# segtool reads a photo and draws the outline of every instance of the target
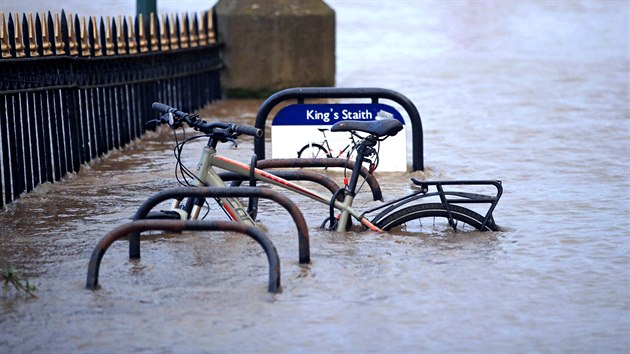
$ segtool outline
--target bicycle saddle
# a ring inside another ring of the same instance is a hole
[[[396,135],[403,127],[402,123],[395,119],[387,118],[389,119],[384,119],[368,121],[343,121],[335,123],[330,129],[332,132],[351,131],[359,131],[371,134],[377,137],[392,136]]]

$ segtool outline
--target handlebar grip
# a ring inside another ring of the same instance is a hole
[[[153,109],[162,113],[167,113],[175,111],[176,109],[165,104],[159,102],[155,102],[151,105]]]
[[[264,132],[260,129],[254,127],[241,125],[234,125],[233,127],[233,131],[237,133],[256,137],[262,137]]]
[[[170,113],[178,117],[183,119],[184,118],[190,116],[190,114],[179,110],[178,109],[162,103],[156,102],[152,103],[152,108],[162,113]]]

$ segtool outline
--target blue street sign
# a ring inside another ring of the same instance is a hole
[[[295,104],[284,107],[277,113],[271,125],[331,125],[339,121],[346,120],[375,120],[379,118],[394,118],[400,121],[404,125],[404,120],[400,113],[394,107],[384,104],[373,103],[375,104],[362,103],[364,104]]]

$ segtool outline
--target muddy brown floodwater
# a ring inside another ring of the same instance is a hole
[[[409,176],[434,179],[502,179],[506,191],[494,215],[505,230],[497,233],[338,233],[318,230],[327,210],[298,195],[290,195],[304,213],[311,234],[311,265],[299,265],[296,230],[284,208],[262,201],[259,218],[280,254],[283,292],[272,296],[266,292],[267,264],[261,248],[241,235],[221,232],[155,236],[142,242],[142,260],[129,261],[126,241],[116,242],[103,258],[99,291],[84,289],[89,257],[97,241],[113,228],[127,221],[147,196],[177,184],[174,177],[173,138],[168,132],[152,133],[121,151],[116,151],[58,183],[43,185],[0,213],[0,264],[12,264],[19,273],[38,287],[35,299],[8,290],[0,298],[0,351],[4,353],[121,352],[577,352],[626,353],[630,351],[629,190],[630,142],[628,20],[628,2],[554,1],[363,2],[328,1],[337,13],[337,85],[344,87],[383,87],[401,92],[416,104],[423,119],[426,172],[377,173],[386,200],[410,191]],[[203,116],[253,125],[261,100],[223,100],[203,109]],[[236,150],[222,145],[222,153],[248,163],[254,142],[244,137]],[[201,141],[187,148],[184,163],[195,166]],[[374,205],[364,192],[356,204]],[[342,177],[338,171],[327,171],[339,184]],[[223,217],[214,206],[208,218]]]

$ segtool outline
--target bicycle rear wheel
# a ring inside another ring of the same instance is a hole
[[[328,150],[321,145],[317,144],[307,144],[300,149],[298,153],[298,158],[319,158],[332,157]]]
[[[408,230],[412,228],[416,231],[421,232],[425,232],[430,230],[437,231],[442,231],[451,228],[448,222],[448,213],[441,203],[427,203],[413,205],[394,212],[381,220],[376,222],[376,226],[387,231],[399,226],[403,226]],[[499,231],[493,220],[489,220],[482,230],[481,229],[484,217],[472,210],[455,205],[450,205],[451,216],[453,217],[457,230],[464,230]]]

